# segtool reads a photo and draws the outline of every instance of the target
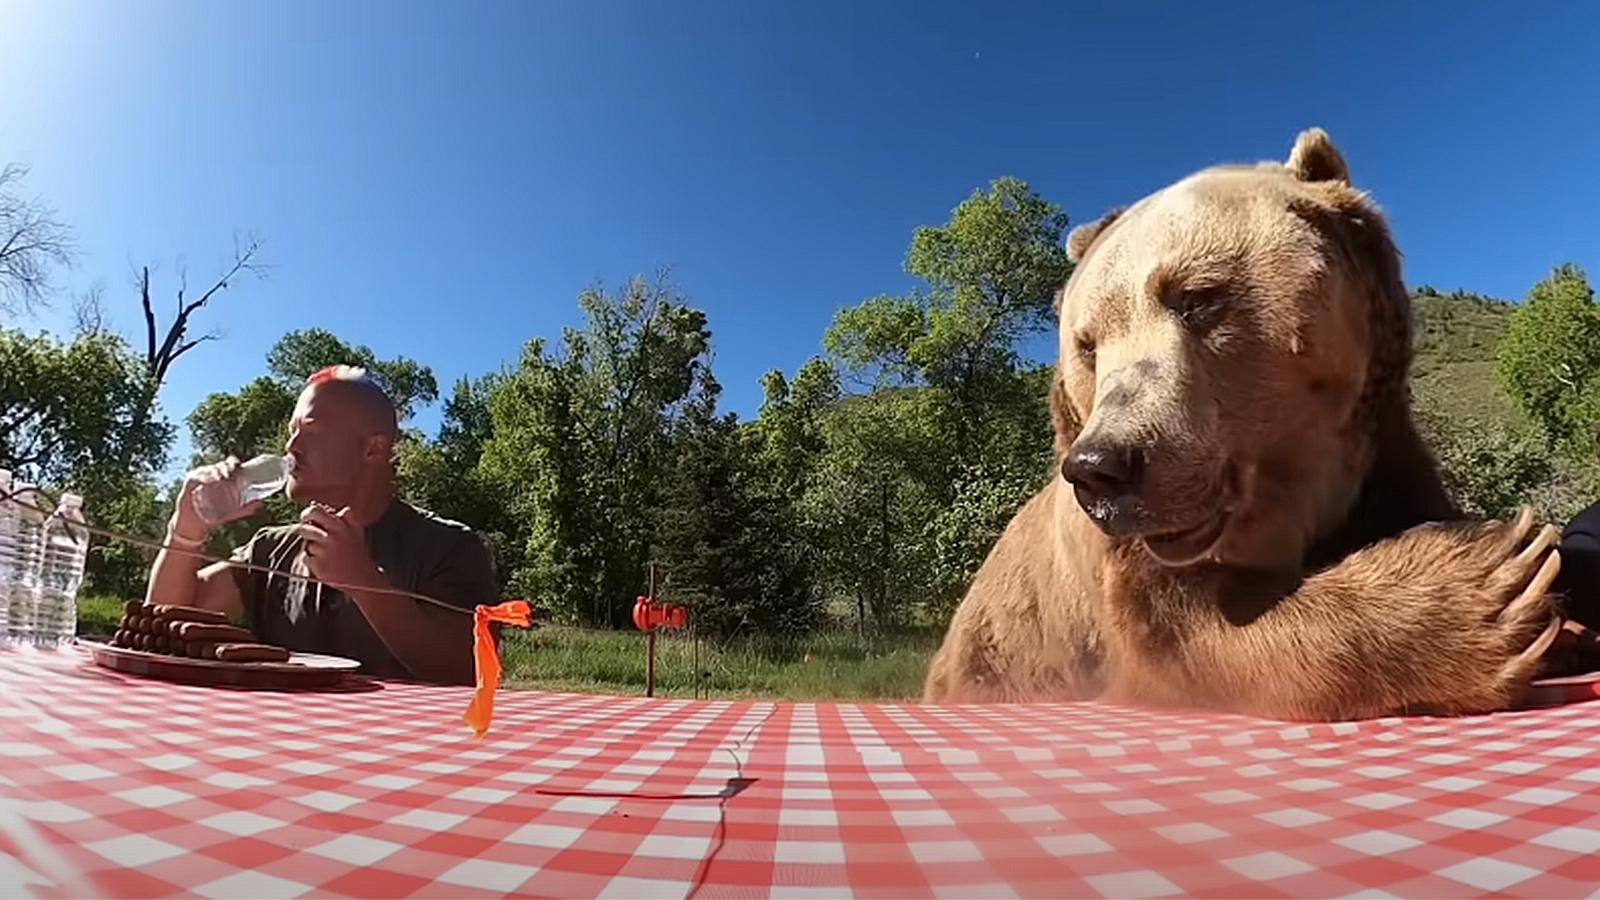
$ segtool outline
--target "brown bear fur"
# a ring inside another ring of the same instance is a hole
[[[1511,523],[1461,521],[1413,424],[1409,394],[1410,308],[1387,225],[1375,206],[1351,185],[1344,158],[1319,128],[1301,134],[1287,162],[1208,168],[1069,236],[1069,254],[1078,265],[1060,295],[1060,356],[1050,396],[1058,464],[1082,441],[1140,448],[1146,487],[1137,504],[1097,525],[1064,476],[1054,478],[1010,521],[961,603],[927,675],[925,701],[962,702],[1104,699],[1115,702],[1214,708],[1289,719],[1327,720],[1412,712],[1472,712],[1502,708],[1523,693],[1561,624],[1549,588],[1559,564],[1552,527],[1536,528],[1529,509]]]

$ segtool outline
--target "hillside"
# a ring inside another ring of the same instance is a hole
[[[1438,415],[1446,421],[1525,425],[1523,416],[1501,386],[1496,370],[1496,349],[1506,330],[1511,303],[1462,292],[1441,295],[1425,288],[1413,295],[1414,343],[1413,386],[1418,410],[1425,415]]]
[[[1413,367],[1414,404],[1421,430],[1437,455],[1453,493],[1470,513],[1507,516],[1523,503],[1531,504],[1549,521],[1564,523],[1600,491],[1600,471],[1551,453],[1523,412],[1503,389],[1497,371],[1496,353],[1514,307],[1510,303],[1467,293],[1438,294],[1423,287],[1413,297],[1415,357]]]

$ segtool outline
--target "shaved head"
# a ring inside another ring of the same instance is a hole
[[[381,436],[393,441],[399,437],[396,410],[385,392],[373,382],[357,380],[329,380],[309,385],[305,390],[306,394],[314,391],[319,397],[334,401],[352,417],[368,434]]]
[[[349,408],[350,413],[372,433],[393,441],[398,439],[397,414],[393,403],[387,394],[362,368],[345,365],[328,366],[309,377],[303,395],[314,390]]]
[[[394,446],[399,437],[396,408],[384,390],[358,367],[334,366],[320,371],[310,377],[299,395],[290,424],[290,438],[286,449],[292,461],[288,488],[291,499],[319,501],[336,507],[355,497],[374,497],[392,493]]]

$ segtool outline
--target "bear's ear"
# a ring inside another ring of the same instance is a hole
[[[1098,220],[1076,227],[1068,234],[1067,251],[1069,260],[1076,264],[1081,261],[1087,251],[1104,230],[1113,223],[1125,209],[1119,207],[1111,210]]]
[[[1287,168],[1301,181],[1312,182],[1334,181],[1349,184],[1350,178],[1346,162],[1325,131],[1320,128],[1313,127],[1299,134],[1286,164]]]

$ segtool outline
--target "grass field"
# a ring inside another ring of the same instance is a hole
[[[701,696],[811,700],[910,700],[920,696],[924,672],[940,636],[922,633],[860,638],[850,632],[830,631],[794,641],[742,640],[720,649],[708,641],[701,641],[697,668],[694,643],[684,634],[662,632],[657,640],[656,696],[694,697],[697,670]],[[508,631],[502,647],[506,686],[514,688],[635,695],[644,693],[646,681],[646,637],[638,632],[610,632],[548,627],[526,632]]]
[[[125,601],[111,597],[101,596],[79,596],[78,601],[78,633],[82,635],[108,636],[114,632],[123,615]]]
[[[723,648],[704,640],[698,650],[699,692],[701,697],[812,700],[909,700],[919,697],[927,663],[937,646],[939,634],[927,632],[860,638],[851,632],[829,631],[791,642],[755,639],[737,641]],[[646,684],[646,637],[640,633],[584,630],[549,626],[528,631],[508,630],[502,643],[505,688],[628,695],[643,695]],[[661,632],[657,646],[657,696],[691,697],[696,695],[696,648],[686,633]],[[124,601],[108,597],[87,596],[79,599],[79,634],[111,635],[122,616]]]

